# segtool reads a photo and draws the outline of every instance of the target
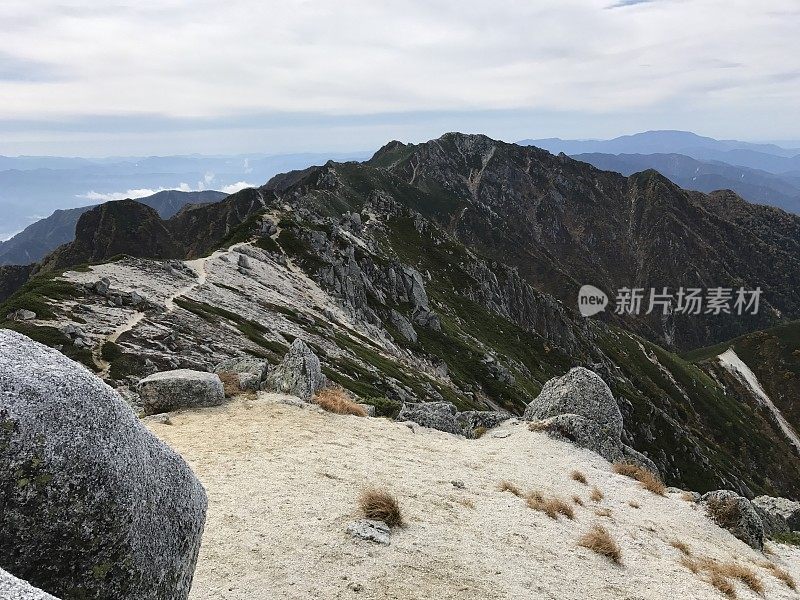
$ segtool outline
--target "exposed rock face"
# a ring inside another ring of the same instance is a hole
[[[707,512],[712,519],[720,526],[728,530],[736,537],[754,548],[759,550],[763,549],[764,530],[762,522],[757,511],[748,499],[728,490],[717,490],[704,494],[701,498],[701,502],[705,504]]]
[[[138,383],[137,390],[146,414],[154,414],[184,408],[221,405],[224,401],[224,389],[219,376],[215,374],[185,369],[174,370],[156,373],[143,379]]]
[[[239,375],[239,381],[241,389],[256,391],[260,388],[261,383],[266,377],[268,373],[269,363],[265,360],[250,356],[241,356],[222,361],[215,366],[214,372],[218,374],[226,372],[232,372]]]
[[[513,416],[508,413],[499,411],[465,411],[457,414],[456,419],[463,433],[468,437],[473,436],[475,429],[481,427],[487,429],[492,429]]]
[[[13,265],[11,266],[0,266],[0,302],[3,302],[22,286],[28,280],[32,273],[35,265],[20,266]]]
[[[777,533],[783,533],[791,531],[800,531],[800,502],[796,502],[785,498],[779,498],[767,496],[759,496],[752,500],[752,504],[761,518],[764,528],[765,535],[771,535]]]
[[[305,342],[298,338],[293,341],[289,350],[279,365],[270,370],[265,382],[264,389],[295,395],[306,401],[310,400],[314,394],[325,386],[327,379],[322,373],[319,359]]]
[[[462,436],[463,432],[456,419],[457,411],[456,406],[449,402],[424,402],[413,404],[404,404],[397,417],[397,421],[411,421],[422,426]]]
[[[4,600],[58,600],[57,598],[38,589],[6,572],[0,568],[0,597]]]
[[[207,500],[202,487],[182,458],[154,437],[140,423],[118,394],[84,369],[59,353],[14,332],[0,329],[0,506],[4,507],[0,528],[0,563],[20,577],[64,600],[142,600],[185,599],[188,595],[204,525]]]
[[[583,367],[575,367],[564,376],[552,379],[545,384],[540,393],[528,406],[524,414],[525,420],[534,420],[545,419],[563,414],[575,414],[589,420],[595,421],[600,429],[609,436],[619,439],[623,428],[623,417],[609,388],[599,375]]]
[[[621,412],[609,388],[599,375],[583,367],[575,367],[564,376],[552,379],[545,384],[540,393],[527,407],[524,414],[524,419],[537,422],[538,429],[572,442],[581,447],[588,448],[610,461],[624,460],[642,466],[655,473],[660,472],[653,461],[622,442],[623,421]]]
[[[367,519],[363,519],[349,523],[346,530],[353,537],[385,545],[389,545],[391,540],[391,530],[383,521],[379,521]]]

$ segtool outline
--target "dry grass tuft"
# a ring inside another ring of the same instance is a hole
[[[595,487],[593,487],[590,493],[590,499],[595,502],[599,502],[604,498],[604,494],[599,488]]]
[[[736,598],[735,588],[728,578],[717,572],[712,571],[710,574],[710,583],[722,593],[730,598]]]
[[[465,507],[473,510],[477,507],[476,506],[473,500],[468,498],[462,498],[458,500],[458,502]]]
[[[579,506],[584,506],[584,503],[582,499],[577,495],[573,495],[572,498],[573,503]]]
[[[528,427],[529,431],[536,432],[547,431],[549,424],[545,421],[534,421],[529,423]]]
[[[523,497],[522,491],[512,483],[506,480],[505,480],[500,483],[498,487],[499,491],[503,492],[507,491],[518,497]]]
[[[481,438],[484,434],[485,435],[488,430],[486,427],[480,426],[475,428],[472,432],[472,437],[475,439]]]
[[[543,512],[553,519],[557,519],[560,514],[571,520],[574,519],[574,510],[572,506],[561,498],[555,497],[545,498],[540,492],[536,491],[531,493],[526,497],[526,502],[529,508]]]
[[[698,561],[692,558],[686,556],[682,556],[679,561],[680,564],[688,569],[695,574],[700,573],[701,567]]]
[[[628,503],[629,506],[635,509],[639,509],[640,508],[640,504],[637,502],[633,500],[630,500]]]
[[[616,564],[622,564],[621,558],[622,554],[621,549],[612,537],[608,530],[600,525],[595,525],[579,539],[578,544],[608,558]]]
[[[344,389],[340,387],[329,386],[319,391],[315,396],[313,401],[327,412],[344,415],[352,415],[360,417],[366,417],[367,413],[364,408],[355,403]]]
[[[612,517],[612,513],[610,509],[606,508],[599,508],[594,511],[597,516],[606,517]]]
[[[398,527],[403,525],[403,517],[398,503],[395,497],[386,491],[375,488],[370,488],[363,491],[359,499],[359,507],[366,518],[385,522],[390,527]]]
[[[650,471],[638,465],[624,462],[617,462],[612,465],[612,469],[619,474],[635,479],[640,482],[643,488],[655,494],[663,496],[666,494],[666,487],[659,477]]]
[[[217,374],[223,385],[224,394],[226,398],[231,398],[236,396],[241,392],[240,381],[238,373],[230,371],[224,371]]]
[[[773,576],[780,580],[784,583],[792,590],[797,590],[797,584],[793,577],[785,570],[770,562],[769,565],[764,567],[771,572]]]
[[[756,593],[762,594],[764,590],[763,582],[757,574],[750,567],[736,563],[730,562],[721,564],[718,568],[720,573],[727,577],[739,580]]]
[[[685,556],[689,556],[692,554],[691,550],[688,545],[684,542],[679,540],[673,540],[669,542],[670,545],[678,550]]]
[[[695,497],[691,492],[685,491],[681,493],[681,498],[685,501],[692,503],[695,503]]]
[[[583,484],[587,484],[587,480],[585,474],[578,470],[573,470],[571,473],[571,477],[573,480]]]

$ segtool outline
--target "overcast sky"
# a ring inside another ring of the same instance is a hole
[[[800,139],[800,3],[796,0],[480,0],[406,0],[400,3],[375,0],[139,0],[132,2],[77,0],[1,0],[0,11],[0,154],[57,154],[78,155],[326,151],[372,149],[391,139],[418,141],[452,130],[484,133],[510,141],[532,137],[609,137],[649,129],[687,129],[716,137],[755,140]]]

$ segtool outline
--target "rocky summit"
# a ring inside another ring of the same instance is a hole
[[[701,553],[722,564],[738,552],[755,560],[765,547],[794,569],[798,559],[778,541],[794,539],[800,486],[800,416],[793,391],[800,380],[800,216],[749,204],[728,192],[705,194],[683,190],[653,171],[625,177],[543,150],[455,132],[421,144],[389,143],[366,162],[333,163],[289,173],[211,204],[189,206],[167,219],[134,200],[103,204],[80,215],[74,239],[27,269],[0,269],[3,387],[0,440],[5,508],[0,567],[59,598],[183,598],[188,593],[205,516],[204,484],[211,484],[209,521],[192,598],[245,598],[251,589],[277,589],[280,597],[337,597],[338,591],[310,587],[307,566],[286,562],[307,555],[318,569],[338,573],[348,594],[375,589],[374,568],[350,578],[340,567],[348,556],[360,565],[373,552],[385,552],[392,580],[430,560],[436,567],[422,597],[440,597],[445,573],[464,572],[469,599],[532,595],[540,574],[524,580],[500,577],[507,561],[535,564],[554,551],[551,544],[525,554],[544,522],[551,542],[569,538],[564,570],[600,533],[560,528],[594,524],[622,539],[620,553],[645,559],[665,595],[675,566],[650,565],[651,557],[680,552],[673,538],[684,532]],[[617,288],[738,287],[763,290],[759,314],[600,314],[586,319],[577,310],[578,289],[590,283],[611,296]],[[452,555],[452,539],[492,552],[486,563]],[[689,591],[694,577],[713,578],[700,556],[676,581]],[[589,584],[578,593],[549,582],[557,597],[605,597]],[[136,417],[185,456],[196,472],[144,429]],[[324,490],[336,514],[321,514],[319,496],[310,490]],[[405,501],[414,512],[404,528],[396,505]],[[468,521],[488,535],[474,539],[457,524]],[[45,527],[31,517],[33,508],[54,515]],[[486,588],[487,573],[497,572],[500,591]],[[93,542],[72,539],[77,522]],[[517,527],[539,513],[544,521]],[[275,532],[259,526],[281,521]]]

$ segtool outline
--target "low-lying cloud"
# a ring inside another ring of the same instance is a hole
[[[194,188],[186,183],[181,183],[174,187],[161,187],[156,189],[146,188],[130,189],[126,191],[118,192],[97,192],[93,190],[76,197],[99,203],[127,199],[136,199],[148,197],[160,192],[170,190],[175,190],[185,192],[192,192],[203,191],[213,189],[228,194],[232,194],[246,188],[257,187],[256,184],[245,181],[239,181],[227,185],[210,188],[203,185],[199,185]]]

